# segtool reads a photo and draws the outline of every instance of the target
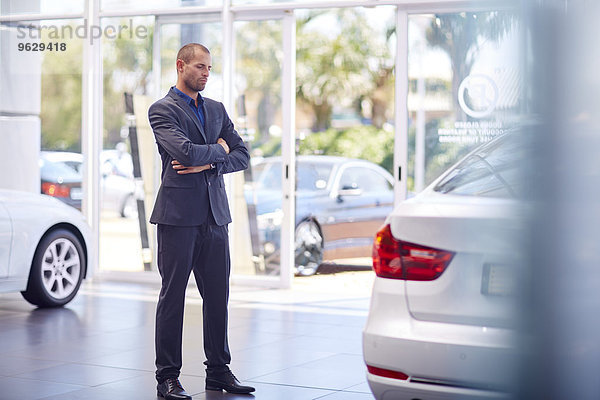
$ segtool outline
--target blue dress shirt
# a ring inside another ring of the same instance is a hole
[[[196,106],[196,100],[192,98],[177,88],[173,87],[174,91],[189,104],[192,109],[199,120],[203,128],[205,125],[205,117],[203,111],[203,105],[204,101],[199,92],[198,95],[198,106]]]

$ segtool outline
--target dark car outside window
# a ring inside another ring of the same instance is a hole
[[[307,191],[325,190],[332,170],[332,165],[330,164],[317,163],[303,164],[298,163],[297,174],[297,190],[309,190]]]
[[[313,191],[326,189],[326,185],[332,170],[332,165],[324,163],[305,163],[297,162],[297,169],[296,177],[297,185],[296,190],[304,190]],[[280,162],[275,162],[259,170],[258,188],[271,189],[276,190],[281,188],[281,181],[282,171]]]
[[[371,169],[362,167],[352,167],[345,170],[340,180],[339,187],[340,190],[354,189],[358,189],[369,192],[382,192],[391,190],[391,186],[385,177],[381,175],[377,172]]]

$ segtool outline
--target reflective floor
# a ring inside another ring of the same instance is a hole
[[[233,358],[231,368],[240,380],[257,387],[254,396],[204,391],[201,300],[194,286],[189,286],[184,329],[184,364],[180,381],[194,399],[223,399],[300,400],[318,399],[335,400],[361,400],[372,399],[366,380],[361,348],[361,331],[365,323],[372,280],[370,271],[351,273],[351,284],[338,277],[344,274],[317,276],[302,280],[291,290],[270,290],[233,286],[231,295],[229,340]],[[85,284],[77,298],[64,309],[35,309],[23,300],[19,294],[0,294],[0,400],[62,399],[156,399],[154,372],[154,317],[158,288],[157,283],[120,283],[103,280]]]

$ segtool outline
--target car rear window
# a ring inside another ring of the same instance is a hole
[[[434,188],[435,192],[463,195],[505,198],[525,198],[528,185],[526,185],[522,167],[529,151],[526,140],[517,133],[510,133],[483,145],[450,171]]]
[[[41,178],[50,181],[76,181],[81,180],[81,174],[79,173],[73,168],[66,164],[62,162],[54,162],[43,159],[40,162],[41,168],[40,170]]]

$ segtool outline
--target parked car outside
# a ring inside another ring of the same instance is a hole
[[[133,165],[131,155],[119,150],[103,150],[100,155],[101,191],[101,209],[117,212],[122,217],[137,217],[137,196],[136,183],[133,176]],[[63,196],[58,196],[42,189],[42,193],[52,195],[77,208],[81,209],[81,188],[83,157],[80,153],[56,151],[42,151],[41,156],[41,168],[42,182],[44,182],[44,176],[49,174],[52,169],[60,169],[64,173],[62,165],[66,165],[76,172],[76,175],[70,175],[70,180],[74,180],[71,185],[80,188],[74,193],[79,194],[78,202],[70,203],[70,198]],[[55,178],[59,181],[65,175],[61,175]]]
[[[56,159],[51,155],[54,153],[45,152],[41,152],[39,161],[41,182],[41,193],[54,197],[73,207],[80,210],[82,206],[82,198],[83,196],[81,184],[81,174],[64,162]]]
[[[117,211],[121,217],[128,218],[132,218],[137,216],[137,199],[142,191],[137,189],[136,182],[133,175],[133,163],[131,154],[116,149],[114,150],[103,150],[100,155],[103,209]]]
[[[368,318],[363,334],[363,352],[368,371],[367,380],[376,399],[489,399],[510,398],[517,371],[517,302],[527,281],[528,271],[523,249],[525,245],[524,227],[529,207],[527,178],[521,173],[530,151],[526,135],[514,132],[497,138],[473,151],[419,194],[397,206],[376,235],[373,248],[373,267],[376,274]]]
[[[296,158],[297,169],[296,173],[295,260],[296,275],[313,275],[324,261],[370,257],[373,237],[393,207],[393,176],[383,168],[369,161],[342,157],[317,155],[311,156],[301,155]],[[282,170],[281,157],[268,157],[253,165],[254,185],[246,190],[246,200],[251,204],[255,204],[259,237],[265,257],[267,273],[278,271],[282,207],[281,182]]]
[[[89,247],[90,229],[81,212],[50,196],[38,194],[0,189],[0,292],[9,292],[20,291],[27,301],[40,307],[52,307],[63,306],[73,299],[79,290],[82,281],[88,273],[88,254],[94,254]]]

